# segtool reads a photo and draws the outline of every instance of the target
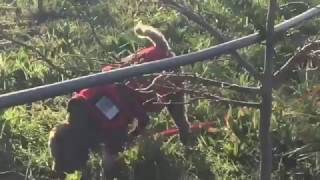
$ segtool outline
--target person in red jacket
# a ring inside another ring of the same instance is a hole
[[[117,156],[123,149],[124,145],[128,140],[133,138],[142,133],[149,121],[148,112],[158,112],[162,110],[164,105],[152,103],[162,96],[173,102],[180,102],[184,100],[183,93],[165,89],[158,89],[146,94],[136,90],[147,87],[151,81],[137,78],[139,79],[130,79],[127,84],[105,84],[94,87],[81,90],[73,95],[68,105],[69,118],[68,123],[64,124],[53,129],[50,134],[49,143],[54,162],[53,166],[53,170],[57,172],[58,176],[63,177],[65,172],[72,172],[80,169],[84,167],[88,158],[89,150],[94,148],[97,144],[102,143],[105,145],[104,167],[107,175],[111,177],[115,176]],[[110,64],[103,67],[101,71],[108,71],[123,65],[138,64],[163,59],[174,55],[162,34],[152,27],[139,24],[135,27],[136,34],[143,34],[143,37],[150,39],[153,45],[139,50],[134,54],[122,59],[122,64]],[[186,118],[183,104],[172,104],[166,105],[170,113],[179,129],[181,141],[186,144],[190,131],[190,127]],[[128,134],[128,124],[132,123],[135,118],[138,123],[136,128]],[[148,100],[153,99],[153,101]]]

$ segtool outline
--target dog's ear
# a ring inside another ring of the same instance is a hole
[[[88,120],[88,111],[85,100],[76,98],[74,98],[70,100],[68,104],[67,110],[69,113],[69,117],[68,121],[72,127],[83,127],[87,126]]]
[[[83,109],[84,107],[85,109],[85,100],[77,98],[72,98],[68,103],[67,107],[67,111],[70,113],[76,112]]]

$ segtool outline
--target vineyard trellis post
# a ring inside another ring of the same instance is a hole
[[[274,42],[274,22],[276,14],[276,10],[277,0],[270,0],[269,10],[268,10],[266,26],[266,38],[264,66],[264,75],[263,73],[261,92],[262,100],[260,108],[260,125],[259,129],[260,149],[260,180],[270,180],[272,172],[272,144],[270,134],[270,124],[272,112],[272,100],[273,78],[273,70],[274,48],[273,44]]]

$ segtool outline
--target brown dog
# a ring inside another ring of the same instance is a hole
[[[49,147],[54,160],[53,169],[57,177],[64,178],[64,173],[69,173],[84,168],[88,159],[89,150],[101,143],[105,144],[104,168],[106,173],[106,177],[116,177],[117,154],[123,150],[123,146],[128,140],[128,138],[133,138],[139,134],[145,127],[149,119],[146,113],[151,112],[158,112],[166,106],[170,114],[174,120],[179,130],[182,143],[187,144],[190,132],[190,126],[187,120],[184,103],[169,103],[165,106],[160,104],[144,103],[149,99],[156,99],[160,96],[168,102],[184,102],[184,94],[181,92],[173,92],[171,93],[167,90],[156,88],[150,94],[145,94],[135,91],[137,88],[146,87],[148,82],[140,79],[131,79],[127,85],[112,84],[114,85],[104,85],[82,90],[74,97],[70,101],[68,105],[69,118],[67,123],[57,126],[50,132],[49,143]],[[124,63],[140,63],[158,60],[164,58],[173,56],[167,41],[161,33],[152,27],[139,24],[135,29],[135,32],[140,34],[139,37],[148,38],[154,45],[140,50],[138,52],[123,59]],[[138,119],[138,127],[128,135],[128,124],[132,123],[134,119]],[[108,70],[110,66],[106,66],[103,70]],[[177,86],[182,86],[178,82]]]

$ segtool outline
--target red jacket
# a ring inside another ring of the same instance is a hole
[[[132,122],[133,118],[137,118],[139,122],[139,126],[140,130],[146,126],[148,122],[149,118],[140,104],[136,101],[134,92],[130,89],[122,85],[116,84],[107,84],[98,86],[86,89],[84,89],[77,93],[71,98],[76,99],[81,99],[85,100],[90,119],[92,119],[97,125],[103,134],[107,135],[110,130],[114,130],[120,128],[127,127],[128,123]]]
[[[171,53],[156,46],[152,46],[150,47],[144,48],[139,50],[134,54],[135,58],[133,61],[135,62],[142,63],[154,61],[170,57],[172,56]]]
[[[74,95],[72,98],[77,99],[84,99],[87,105],[89,116],[97,123],[100,128],[101,132],[107,134],[108,130],[122,128],[128,125],[136,116],[139,122],[138,128],[141,129],[145,127],[149,119],[146,112],[152,112],[161,110],[164,106],[160,105],[144,104],[148,100],[156,97],[156,93],[144,94],[134,91],[134,89],[148,86],[149,82],[142,80],[131,80],[127,86],[116,84],[106,84],[82,90]],[[153,61],[168,57],[170,57],[169,53],[155,46],[152,46],[147,48],[141,49],[135,54],[131,58],[128,63],[141,63]],[[120,67],[120,64],[110,64],[103,67],[101,71],[108,71]]]
[[[165,50],[156,46],[149,46],[151,47],[144,48],[137,51],[136,53],[125,58],[126,63],[130,64],[150,62],[170,57],[172,57],[172,53],[168,52]],[[163,105],[158,104],[154,104],[154,102],[158,102],[159,99],[166,101],[165,98],[161,98],[162,96],[166,96],[167,94],[171,93],[171,90],[161,88],[156,91],[158,92],[153,92],[147,93],[137,92],[137,101],[142,105],[146,112],[159,112],[162,108],[163,110]],[[135,79],[131,79],[126,85],[132,89],[134,90],[137,89],[142,89],[147,87],[151,83],[152,79],[150,80]],[[118,64],[110,64],[103,67],[101,71],[107,71],[120,67],[120,65]]]

